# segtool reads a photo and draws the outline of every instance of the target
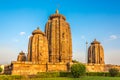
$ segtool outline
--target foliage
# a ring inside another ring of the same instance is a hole
[[[114,77],[118,75],[119,71],[117,68],[113,68],[109,69],[109,72],[110,76]]]
[[[0,80],[19,80],[25,78],[23,76],[15,75],[0,75]]]
[[[71,72],[60,72],[60,77],[72,77],[72,76]]]
[[[59,77],[60,75],[60,73],[58,72],[41,72],[37,74],[36,77],[39,78],[46,78],[55,77]]]
[[[0,74],[2,72],[2,68],[0,66]]]
[[[78,63],[80,62],[76,60],[72,60],[73,63]]]
[[[19,79],[12,78],[14,77],[11,75],[0,75],[0,80],[120,80],[120,77],[109,77],[95,76],[87,76],[79,78],[75,78],[63,77],[47,78],[27,78],[27,79],[23,77],[22,77]],[[3,76],[4,76],[4,77],[3,78]]]
[[[57,77],[71,77],[71,75],[72,77],[71,72],[40,72],[36,75],[30,77],[42,78],[46,78]]]
[[[109,76],[109,73],[107,72],[86,72],[86,76]]]
[[[71,67],[71,72],[73,76],[73,77],[77,78],[81,76],[86,72],[86,68],[85,65],[84,65],[81,63],[75,63],[77,64],[73,64]]]

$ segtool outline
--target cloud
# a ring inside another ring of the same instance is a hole
[[[118,39],[119,38],[115,35],[112,35],[108,37],[112,40]]]
[[[20,32],[21,37],[22,36],[26,34],[25,32]]]
[[[19,40],[17,39],[12,40],[15,42],[19,42]]]
[[[32,36],[30,35],[27,37],[30,38]]]
[[[83,35],[82,34],[81,39],[85,39],[85,36]]]

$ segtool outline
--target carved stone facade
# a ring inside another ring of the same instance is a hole
[[[56,9],[56,13],[50,16],[48,22],[46,23],[45,32],[46,35],[48,40],[49,56],[49,62],[55,63],[62,62],[66,63],[68,62],[72,62],[72,41],[71,34],[70,25],[66,22],[66,18],[62,15],[58,13],[60,12],[57,10]]]
[[[29,40],[28,49],[28,57],[27,55],[28,61],[35,63],[44,63],[48,62],[48,44],[47,39],[44,33],[38,28],[32,32],[32,35]]]
[[[33,31],[32,34],[32,35],[29,40],[28,49],[27,61],[26,62],[25,55],[22,51],[18,56],[18,57],[17,61],[14,61],[9,65],[5,67],[4,72],[5,74],[20,75],[31,75],[36,74],[39,72],[64,71],[70,71],[70,68],[72,64],[73,66],[72,59],[72,40],[70,26],[66,21],[66,19],[63,15],[59,14],[58,10],[57,9],[56,13],[50,16],[48,21],[46,24],[45,29],[45,33],[42,32],[39,28]],[[114,65],[108,65],[104,64],[104,52],[103,48],[98,41],[94,40],[91,44],[88,50],[88,63],[90,63],[91,64],[86,64],[87,71],[90,72],[105,72],[109,70],[111,68],[118,68],[120,71],[120,66]]]
[[[104,51],[102,45],[100,45],[100,42],[99,42],[95,39],[91,44],[88,50],[88,63],[97,64],[104,64]]]
[[[24,52],[22,51],[21,51],[18,56],[17,61],[26,61],[26,57]]]

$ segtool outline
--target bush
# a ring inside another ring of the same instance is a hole
[[[60,76],[58,77],[72,77],[72,76],[71,72],[60,72]]]
[[[76,63],[78,64],[73,64],[71,67],[71,72],[73,76],[73,77],[77,78],[81,76],[86,72],[86,68],[85,65],[84,65],[80,63]]]
[[[17,75],[0,75],[0,80],[20,80],[24,78],[23,76]]]
[[[2,68],[0,66],[0,74],[2,72]]]
[[[78,63],[80,62],[76,60],[72,60],[73,63]]]
[[[58,72],[40,72],[34,77],[41,78],[48,78],[55,77],[59,77],[60,75],[60,73]]]
[[[111,68],[110,70],[109,68],[109,72],[110,76],[114,77],[118,75],[119,71],[119,70],[115,68]]]
[[[109,76],[109,73],[107,72],[86,72],[86,76]]]

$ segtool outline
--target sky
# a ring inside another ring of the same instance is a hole
[[[86,61],[86,41],[88,42],[88,46],[90,46],[90,44],[95,38],[99,41],[100,41],[104,49],[105,63],[108,64],[113,64],[120,65],[120,1],[118,0],[0,0],[0,64],[10,64],[12,60],[13,61],[16,61],[18,56],[19,52],[24,51],[27,55],[28,43],[30,34],[31,36],[32,31],[36,29],[39,26],[42,31],[44,32],[46,22],[47,22],[50,15],[55,13],[56,9],[58,9],[60,14],[62,14],[66,17],[66,21],[70,24],[72,35],[72,37],[73,59],[85,63]]]

